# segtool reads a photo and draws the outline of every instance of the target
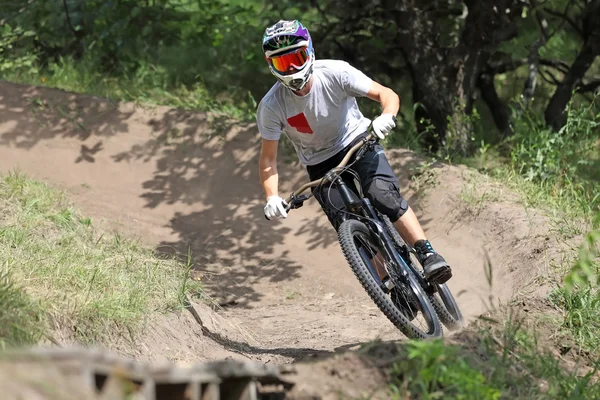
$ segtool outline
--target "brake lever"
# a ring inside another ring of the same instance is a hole
[[[361,158],[365,154],[367,150],[367,146],[365,145],[358,150],[356,157],[357,160]]]
[[[366,138],[362,140],[364,140],[364,145],[360,147],[356,154],[356,160],[357,160],[363,157],[365,153],[369,150],[377,143],[378,143],[378,139],[379,138],[376,137],[369,139]]]
[[[303,206],[304,202],[305,201],[309,199],[310,195],[306,195],[305,194],[297,196],[293,196],[290,202],[286,208],[286,212],[292,209],[297,209]]]

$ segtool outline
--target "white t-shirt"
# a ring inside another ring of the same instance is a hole
[[[363,73],[346,62],[337,60],[315,60],[312,87],[308,94],[300,97],[277,81],[258,104],[256,119],[259,131],[262,137],[268,140],[279,140],[282,132],[286,134],[292,143],[303,165],[315,165],[331,157],[348,145],[359,135],[367,130],[370,122],[359,110],[356,97],[367,95],[373,81]]]

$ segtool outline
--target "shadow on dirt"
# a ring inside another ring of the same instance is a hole
[[[303,266],[289,256],[289,250],[284,250],[284,236],[298,238],[298,245],[309,251],[319,248],[324,249],[331,247],[337,252],[337,236],[326,218],[304,217],[298,223],[290,224],[285,221],[265,221],[263,213],[264,199],[258,176],[258,153],[260,139],[254,125],[240,126],[239,122],[220,117],[209,120],[197,115],[170,109],[159,119],[149,121],[155,131],[161,133],[143,146],[113,156],[116,162],[135,159],[155,160],[156,170],[152,179],[142,183],[147,208],[155,208],[165,204],[183,203],[194,207],[192,212],[177,212],[171,219],[169,226],[178,240],[162,242],[158,248],[161,252],[177,255],[185,259],[189,254],[210,295],[220,298],[223,304],[231,303],[238,307],[250,307],[264,295],[255,290],[258,281],[274,283],[297,278]],[[280,188],[283,194],[307,180],[307,176],[301,164],[279,162]],[[407,198],[412,204],[417,200],[411,193],[406,193]],[[403,185],[408,185],[408,174],[400,179]],[[423,217],[423,224],[429,220]]]
[[[282,249],[286,234],[308,234],[313,243],[325,246],[336,239],[330,225],[322,226],[307,218],[297,233],[283,221],[266,221],[263,214],[264,199],[258,176],[258,151],[260,140],[253,126],[240,126],[238,122],[223,117],[211,118],[176,110],[171,110],[149,122],[158,135],[146,143],[113,156],[115,162],[152,161],[157,165],[152,178],[142,183],[147,208],[156,208],[168,204],[185,204],[189,212],[175,212],[168,225],[177,240],[163,241],[158,247],[159,251],[180,256],[185,260],[189,255],[208,292],[225,303],[234,300],[236,307],[250,307],[264,295],[256,291],[255,284],[260,281],[273,283],[296,278],[302,266],[289,257],[289,251]],[[305,179],[305,173],[283,165],[279,176],[283,186],[288,181],[299,183]]]
[[[316,249],[337,250],[337,237],[327,220],[308,213],[294,214],[295,221],[265,221],[263,214],[264,198],[259,183],[257,162],[260,139],[254,125],[241,126],[238,122],[224,117],[162,107],[142,111],[130,103],[112,103],[104,99],[52,89],[0,83],[0,112],[3,120],[0,135],[0,146],[28,149],[44,144],[52,151],[53,139],[75,139],[80,153],[73,159],[73,166],[92,163],[104,152],[112,151],[109,160],[131,170],[148,163],[155,165],[152,177],[140,183],[141,189],[133,186],[131,191],[140,192],[147,209],[153,210],[163,207],[171,217],[167,226],[173,239],[163,240],[157,247],[160,252],[177,255],[184,260],[190,258],[208,293],[227,302],[233,298],[237,307],[250,307],[265,294],[257,292],[256,282],[272,283],[296,279],[303,265],[289,255],[289,240],[298,240],[297,246],[309,252]],[[283,194],[307,180],[306,172],[297,161],[288,162],[290,157],[283,154],[280,161],[280,182]],[[114,141],[126,137],[133,146],[115,153]],[[401,187],[408,185],[408,174],[403,174]],[[409,194],[407,198],[414,207],[415,200]],[[107,151],[109,141],[113,148]]]
[[[237,341],[227,338],[216,332],[211,332],[207,327],[202,327],[202,333],[206,336],[226,349],[233,352],[247,356],[267,355],[272,356],[282,356],[289,360],[285,362],[292,363],[320,358],[346,351],[356,347],[369,344],[369,342],[351,343],[337,347],[330,351],[321,349],[305,348],[284,347],[278,348],[263,348],[250,345],[248,343]]]
[[[308,348],[295,348],[291,347],[271,348],[263,348],[249,345],[248,343],[235,341],[225,337],[216,332],[211,332],[205,326],[202,330],[203,334],[226,349],[233,352],[241,354],[245,356],[268,355],[271,356],[282,356],[292,360],[289,362],[295,362],[309,358],[333,354],[331,351]],[[347,346],[348,348],[353,346]]]
[[[78,150],[73,157],[70,175],[77,175],[76,167],[97,163],[100,169],[107,161],[122,164],[123,170],[133,171],[129,176],[142,176],[141,187],[132,187],[131,191],[140,193],[148,212],[147,219],[171,215],[168,225],[174,239],[164,240],[157,247],[160,252],[175,254],[187,261],[188,253],[209,294],[223,298],[234,297],[238,307],[249,307],[264,295],[254,290],[256,281],[274,282],[296,279],[302,266],[290,258],[282,243],[294,228],[280,221],[265,221],[263,214],[264,197],[259,184],[257,163],[259,139],[256,129],[251,126],[240,127],[237,122],[224,117],[164,107],[141,108],[133,103],[113,103],[105,99],[47,88],[0,82],[0,146],[30,150],[36,147],[47,147],[50,152],[54,146],[73,147]],[[336,240],[330,226],[320,226],[307,219],[300,234],[311,237],[311,243],[324,246]],[[289,165],[280,172],[280,182],[291,180],[298,184],[306,175]],[[144,172],[136,173],[135,169],[148,170],[148,165],[153,165],[154,171],[149,179]],[[96,162],[101,155],[104,163]],[[124,204],[125,213],[130,205]]]
[[[93,137],[99,139],[91,147],[87,145],[81,145],[80,154],[73,162],[95,162],[94,155],[103,149],[103,138],[128,133],[128,125],[125,121],[130,118],[134,110],[129,111],[119,110],[119,104],[112,103],[106,100],[90,96],[83,96],[54,89],[38,88],[31,86],[0,82],[0,111],[2,115],[2,132],[0,136],[0,146],[29,149],[45,141],[60,138],[71,138],[85,141]]]

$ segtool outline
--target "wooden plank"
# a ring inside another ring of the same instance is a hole
[[[125,358],[115,354],[98,349],[76,348],[40,348],[21,350],[10,350],[0,354],[0,363],[28,365],[32,368],[47,368],[58,371],[63,375],[81,381],[85,386],[107,398],[121,399],[128,395],[135,399],[154,400],[170,399],[201,400],[217,400],[221,399],[244,400],[256,400],[258,395],[257,383],[282,385],[287,389],[292,388],[292,384],[281,379],[282,371],[281,367],[253,362],[244,362],[231,360],[199,363],[185,366],[170,364],[153,365]],[[292,372],[284,368],[284,374]]]
[[[219,384],[215,383],[207,383],[209,384],[202,385],[202,387],[201,400],[221,400]],[[223,400],[229,400],[224,398]]]
[[[256,384],[253,380],[246,378],[240,378],[236,379],[228,379],[221,383],[220,388],[221,396],[223,399],[240,400],[257,400],[257,389]]]

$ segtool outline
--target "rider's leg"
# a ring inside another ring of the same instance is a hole
[[[422,227],[418,219],[413,210],[409,205],[403,215],[401,216],[393,223],[397,230],[400,234],[403,239],[408,243],[413,244],[420,240],[426,240],[426,236]]]
[[[427,238],[413,210],[409,207],[406,212],[399,219],[394,222],[395,227],[406,242],[411,244],[416,251],[420,261],[428,278],[438,283],[444,283],[453,276],[451,270],[448,264],[442,256],[434,250]]]
[[[382,146],[377,144],[372,151],[365,153],[364,157],[352,167],[360,176],[364,191],[376,208],[382,213],[388,216],[403,239],[415,249],[422,265],[427,278],[438,283],[443,283],[452,277],[451,268],[442,256],[434,250],[427,238],[414,212],[400,194],[397,179],[386,157]]]

